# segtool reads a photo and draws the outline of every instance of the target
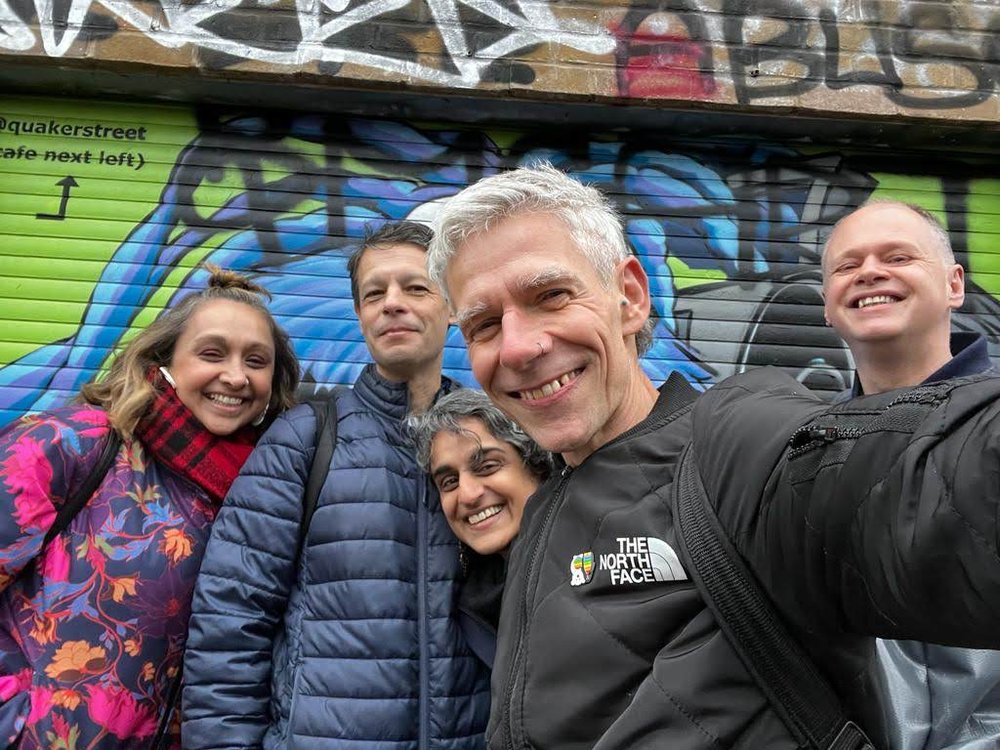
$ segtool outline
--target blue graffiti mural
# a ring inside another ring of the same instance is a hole
[[[657,383],[674,369],[703,386],[740,368],[788,357],[788,326],[806,324],[816,315],[818,232],[865,199],[876,185],[872,177],[843,168],[839,156],[804,156],[788,148],[744,142],[714,142],[708,147],[666,147],[649,137],[601,138],[585,132],[560,139],[557,149],[533,133],[493,139],[488,131],[322,116],[262,115],[227,117],[203,112],[200,133],[180,154],[155,210],[122,242],[100,277],[76,335],[41,348],[0,370],[0,420],[62,403],[99,372],[113,350],[170,280],[178,284],[169,305],[206,283],[202,261],[252,273],[275,296],[271,309],[290,335],[303,365],[304,389],[313,390],[353,381],[368,358],[351,303],[346,262],[368,223],[405,218],[428,218],[436,204],[482,176],[543,158],[608,192],[620,208],[629,241],[650,278],[656,317],[655,342],[643,365]],[[839,341],[803,327],[812,345],[806,358],[789,364],[807,380],[817,373],[831,376],[825,387],[841,387],[851,361]],[[445,371],[463,383],[473,384],[462,340],[454,329],[448,336]],[[202,197],[205,188],[235,181],[225,200],[214,204]],[[781,329],[783,352],[773,357],[766,352],[767,332]],[[718,312],[719,299],[732,308],[721,328]]]

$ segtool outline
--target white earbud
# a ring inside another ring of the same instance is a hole
[[[158,368],[163,377],[168,384],[176,390],[176,384],[173,379],[170,373],[164,365]]]

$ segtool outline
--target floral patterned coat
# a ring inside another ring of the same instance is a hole
[[[125,442],[94,497],[39,559],[39,550],[60,506],[72,489],[82,483],[98,460],[109,425],[105,411],[93,406],[74,406],[20,418],[0,432],[0,743],[21,749],[78,750],[149,747],[174,676],[181,664],[193,586],[217,509],[199,487],[152,460],[138,441]]]

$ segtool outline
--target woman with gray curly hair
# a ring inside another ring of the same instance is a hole
[[[426,412],[414,418],[411,422],[419,463],[430,475],[438,489],[445,517],[460,543],[460,556],[465,577],[459,597],[460,621],[470,646],[485,663],[492,665],[507,549],[519,530],[524,508],[529,498],[553,470],[552,455],[543,450],[479,390],[459,389],[441,398]]]
[[[445,516],[459,541],[481,555],[503,554],[517,533],[526,500],[551,473],[553,459],[491,402],[483,392],[471,389],[459,389],[438,400],[427,412],[414,418],[412,423],[419,464],[430,474],[439,491]]]

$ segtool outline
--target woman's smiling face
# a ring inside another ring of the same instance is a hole
[[[216,435],[229,435],[251,422],[264,411],[270,400],[274,375],[275,347],[269,322],[261,312],[244,304],[228,300],[212,300],[200,304],[192,314],[175,344],[169,368],[178,397],[207,430]]]
[[[493,436],[479,419],[470,417],[459,421],[462,432],[440,431],[433,437],[430,456],[430,473],[439,491],[445,517],[458,538],[478,553],[485,555],[504,551],[518,533],[526,500],[537,489],[539,482],[525,465],[520,454],[512,445]]]

